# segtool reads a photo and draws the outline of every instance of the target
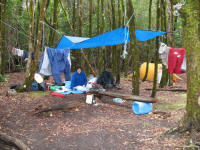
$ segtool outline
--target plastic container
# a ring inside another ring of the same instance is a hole
[[[89,104],[93,104],[93,96],[95,95],[91,94],[88,94],[86,97],[86,103]]]
[[[125,101],[123,99],[119,98],[113,98],[113,102],[120,103],[124,103]]]
[[[136,101],[132,103],[132,109],[133,113],[137,114],[138,115],[147,114],[151,112],[152,110],[152,103],[140,102]]]
[[[71,85],[71,81],[65,81],[65,87],[66,89],[70,89]]]

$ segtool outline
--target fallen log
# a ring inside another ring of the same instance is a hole
[[[157,102],[157,99],[155,98],[140,96],[133,95],[127,94],[117,93],[106,91],[91,91],[91,93],[99,95],[103,95],[108,96],[121,98],[127,100],[137,101],[144,102],[154,103]]]
[[[187,89],[157,89],[157,91],[165,91],[178,92],[187,92]],[[148,89],[144,89],[147,90],[153,90],[150,88]]]
[[[16,138],[10,136],[5,133],[4,133],[0,131],[0,140],[5,141],[3,142],[10,144],[8,145],[12,145],[16,147],[20,150],[30,150],[30,148],[25,145],[22,141]]]
[[[35,111],[34,115],[38,115],[46,112],[58,111],[62,111],[66,112],[64,111],[69,111],[76,108],[83,106],[85,106],[85,103],[74,101],[70,101],[72,102],[68,102],[64,104],[59,104],[55,106],[53,106],[50,108],[46,108],[41,110],[37,110],[37,108],[35,108],[36,112]]]

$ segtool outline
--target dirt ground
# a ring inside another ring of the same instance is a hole
[[[0,130],[8,134],[21,140],[33,150],[134,150],[170,150],[187,148],[188,143],[186,142],[188,137],[187,133],[183,135],[175,134],[177,135],[162,136],[164,132],[172,128],[176,127],[178,122],[182,117],[184,113],[186,102],[186,92],[158,91],[157,94],[158,103],[153,104],[153,112],[163,111],[165,115],[152,113],[144,115],[136,115],[132,112],[131,103],[119,104],[112,102],[112,98],[103,96],[102,101],[103,103],[97,106],[92,106],[85,103],[85,95],[81,94],[69,95],[64,98],[57,97],[49,95],[49,92],[41,92],[19,93],[14,96],[6,96],[6,92],[8,89],[10,84],[23,82],[24,78],[24,73],[13,73],[8,75],[8,82],[0,85]],[[80,107],[66,111],[53,111],[49,113],[44,113],[40,115],[34,114],[39,110],[65,104],[70,101],[78,101],[83,104]],[[115,91],[121,93],[131,93],[131,79],[121,79],[120,89]],[[151,96],[151,91],[144,89],[152,88],[152,82],[147,81],[141,83],[140,95],[145,96]],[[182,81],[180,81],[173,86],[173,89],[186,89],[186,79],[185,75],[181,75]],[[7,149],[0,145],[0,149]]]

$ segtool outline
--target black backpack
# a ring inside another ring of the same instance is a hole
[[[103,88],[113,88],[115,85],[115,83],[112,73],[107,71],[103,71],[100,75],[97,81],[97,83],[103,86]]]

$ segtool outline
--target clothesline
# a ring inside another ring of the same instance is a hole
[[[12,26],[5,22],[0,19],[1,22],[14,30],[18,31],[20,33],[29,38],[30,36],[25,34],[25,33],[22,32]]]

